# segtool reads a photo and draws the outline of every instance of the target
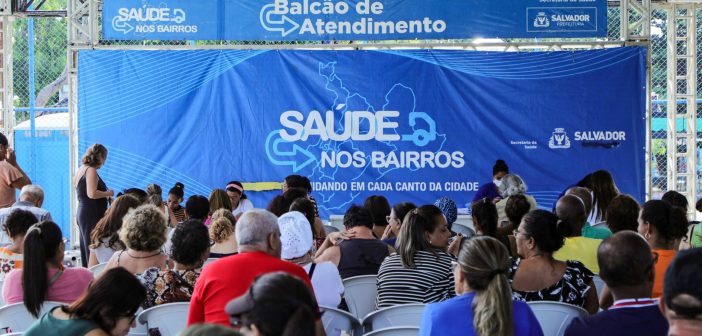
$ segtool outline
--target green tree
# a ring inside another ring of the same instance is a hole
[[[60,17],[46,17],[42,18],[34,18],[34,34],[35,94],[37,99],[35,106],[51,106],[58,103],[58,92],[61,87],[66,84],[67,28],[67,19]],[[13,85],[15,97],[15,107],[29,107],[29,43],[28,18],[16,18],[13,27]],[[61,10],[66,8],[66,0],[47,0],[41,8],[43,10]],[[17,113],[17,121],[28,120],[28,112],[23,113]]]

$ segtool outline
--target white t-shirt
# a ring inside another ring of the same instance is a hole
[[[340,303],[342,294],[344,293],[344,287],[337,267],[331,261],[326,261],[321,263],[317,263],[313,275],[312,273],[311,281],[318,304],[318,305],[336,308]],[[305,270],[308,274],[312,264],[311,263],[304,266]]]
[[[241,199],[236,209],[233,210],[232,213],[235,217],[236,216],[241,213],[254,209],[254,207],[251,201],[247,199]]]
[[[105,263],[109,261],[112,256],[117,250],[115,250],[111,248],[106,247],[107,238],[102,238],[101,241],[100,245],[96,248],[91,248],[90,251],[95,253],[98,263]]]

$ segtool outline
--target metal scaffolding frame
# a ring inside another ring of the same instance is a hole
[[[68,20],[68,41],[67,62],[69,69],[69,92],[70,176],[74,175],[78,163],[77,142],[77,124],[78,102],[77,92],[78,52],[82,50],[104,49],[109,50],[155,50],[212,49],[360,49],[416,48],[511,51],[553,51],[583,49],[594,49],[634,45],[650,47],[650,29],[652,0],[610,0],[608,5],[621,7],[620,39],[616,41],[593,41],[589,39],[552,42],[501,42],[481,43],[477,41],[461,43],[449,43],[442,41],[419,43],[391,43],[305,44],[255,45],[250,44],[214,45],[119,45],[104,43],[100,38],[101,0],[68,0],[67,16]],[[11,42],[3,38],[3,62],[0,70],[3,74],[2,97],[5,121],[11,113],[11,95],[12,85],[11,67],[7,70],[6,65],[11,64]],[[651,138],[650,133],[651,112],[650,99],[646,99],[647,134],[646,143],[646,199],[651,197]],[[694,149],[677,155],[687,155],[687,162],[692,165],[685,175],[678,174],[676,169],[668,169],[668,181],[675,181],[680,175],[695,181],[696,163]],[[650,93],[650,72],[651,56],[648,52],[647,73],[647,93]],[[71,189],[71,219],[75,218],[75,191]],[[696,182],[691,184],[686,195],[694,199],[697,187]],[[691,99],[686,116],[693,115],[696,107],[695,99]],[[689,8],[691,4],[673,4],[657,2],[653,6],[678,6]],[[688,118],[689,126],[686,130],[695,130],[695,118]],[[689,133],[684,136],[688,144],[695,144],[694,132],[691,139]],[[675,134],[668,131],[668,143],[674,141]],[[694,77],[686,79],[692,88],[696,82]],[[9,4],[9,0],[0,0],[0,13],[4,2]],[[695,76],[695,71],[687,71],[688,76]],[[675,123],[675,118],[671,118],[669,113],[669,123]],[[8,27],[7,21],[3,21],[2,28]],[[690,55],[684,55],[685,59],[690,63]],[[691,1],[702,5],[702,0]],[[669,91],[676,85],[669,85]],[[689,48],[694,53],[695,48]]]

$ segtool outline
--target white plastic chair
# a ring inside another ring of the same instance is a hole
[[[454,223],[451,228],[452,231],[457,234],[461,234],[465,237],[472,237],[475,235],[475,231],[472,229],[466,226],[460,224]]]
[[[0,330],[4,332],[25,332],[37,319],[29,313],[24,305],[21,301],[20,303],[11,304],[0,308]],[[39,316],[40,317],[53,308],[60,305],[64,304],[64,303],[49,301],[45,301],[40,309]]]
[[[545,336],[562,336],[572,320],[578,317],[588,317],[588,312],[580,307],[559,302],[545,301],[533,301],[528,303],[537,318]]]
[[[336,232],[341,231],[338,228],[331,225],[324,225],[324,229],[326,234],[328,235],[333,232]]]
[[[147,325],[147,329],[158,328],[162,336],[176,336],[187,328],[187,321],[190,304],[189,302],[177,302],[173,303],[161,304],[145,310],[139,314],[138,318],[139,322]]]
[[[5,302],[3,297],[0,293],[0,307],[5,306]],[[0,280],[0,291],[3,287],[3,284],[4,280]]]
[[[344,332],[352,336],[355,330],[360,327],[360,322],[351,314],[345,311],[330,307],[324,306],[320,306],[320,309],[323,313],[321,318],[326,335],[338,335]]]
[[[88,269],[93,273],[93,277],[96,278],[97,278],[101,275],[105,268],[107,264],[107,262],[103,263],[101,263],[93,266]]]
[[[426,305],[421,303],[413,303],[409,304],[397,305],[372,312],[363,319],[363,325],[371,328],[367,330],[377,330],[401,326],[408,327],[415,327],[419,328],[421,319]]]
[[[24,334],[23,332],[12,332],[14,333],[9,333],[0,335],[1,336],[20,336]]]
[[[202,269],[203,268],[209,264],[220,259],[221,258],[208,258],[203,264],[203,265]]]
[[[603,281],[599,275],[594,275],[593,278],[593,283],[595,284],[597,293],[598,301],[601,296],[602,291],[605,285],[604,281]]]
[[[367,314],[375,310],[376,306],[377,284],[377,279],[376,275],[365,275],[361,276],[351,277],[343,280],[344,290],[344,299],[346,302],[350,313],[359,320],[363,319]]]
[[[385,328],[377,330],[364,334],[364,336],[415,336],[419,334],[419,327],[409,326],[397,326],[399,327]]]

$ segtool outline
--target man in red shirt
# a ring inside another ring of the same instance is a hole
[[[245,293],[253,282],[256,277],[262,274],[273,272],[282,271],[298,277],[302,280],[312,289],[308,274],[299,266],[280,259],[281,251],[280,233],[276,216],[266,210],[254,209],[244,213],[236,224],[236,236],[239,254],[223,258],[210,264],[204,268],[196,283],[191,301],[188,319],[188,325],[206,322],[230,326],[229,317],[225,311],[225,305],[231,300]]]

